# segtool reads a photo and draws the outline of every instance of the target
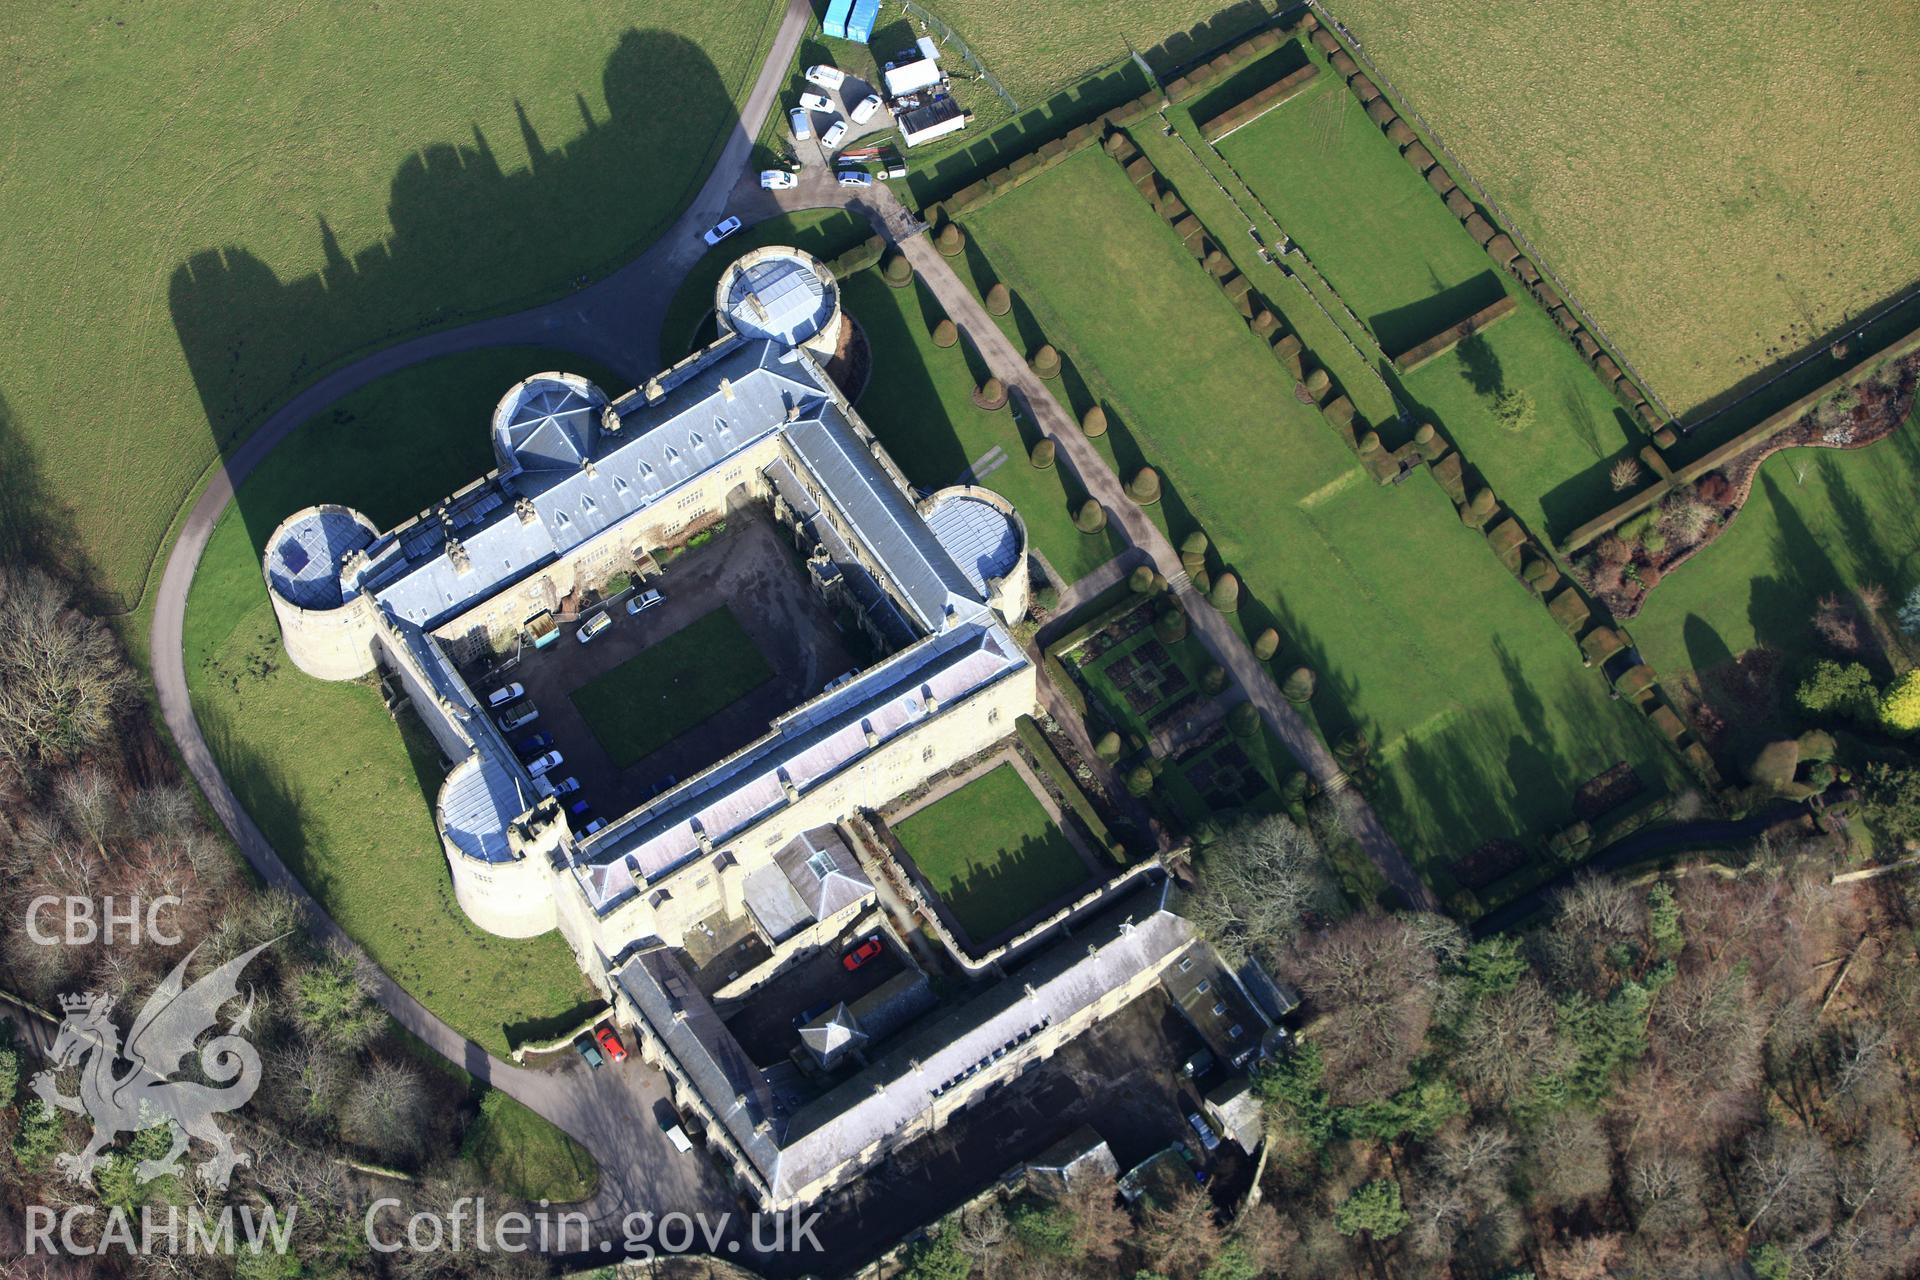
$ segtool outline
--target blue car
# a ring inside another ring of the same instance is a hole
[[[530,758],[544,753],[554,746],[554,739],[550,733],[536,732],[514,740],[512,745],[517,753],[524,758]]]

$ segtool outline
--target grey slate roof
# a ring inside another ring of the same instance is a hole
[[[818,333],[837,305],[837,287],[830,277],[822,279],[807,263],[796,257],[773,255],[735,273],[728,290],[727,319],[734,329],[747,337],[776,339],[789,345],[800,344]]]
[[[926,524],[975,590],[984,595],[992,579],[1006,576],[1019,562],[1020,534],[1013,520],[984,500],[963,494],[950,494],[939,499],[926,514]]]
[[[844,1083],[792,1112],[783,1107],[676,959],[666,952],[643,953],[613,975],[676,1057],[776,1197],[786,1198],[860,1156],[869,1146],[899,1136],[949,1088],[994,1065],[1038,1031],[1071,1017],[1143,972],[1159,970],[1193,942],[1192,927],[1165,907],[1165,883],[1132,894],[976,997],[918,1028]]]
[[[312,511],[283,531],[268,552],[267,571],[275,591],[288,601],[303,608],[322,610],[339,606],[343,599],[340,581],[343,559],[348,553],[366,548],[373,540],[367,529],[350,515],[336,511]]]
[[[773,861],[749,874],[743,890],[746,904],[768,936],[778,942],[808,924],[829,917],[872,893],[874,888],[835,829],[824,826],[801,833],[775,854]]]
[[[868,1037],[844,1003],[837,1003],[834,1007],[803,1026],[799,1033],[802,1044],[813,1054],[822,1066],[831,1068],[847,1053],[867,1043]]]

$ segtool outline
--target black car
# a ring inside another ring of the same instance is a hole
[[[535,732],[515,739],[512,744],[516,752],[523,758],[532,758],[552,749],[555,740],[549,732]]]

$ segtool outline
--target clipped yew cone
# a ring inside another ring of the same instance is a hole
[[[964,250],[966,243],[965,235],[956,224],[949,222],[935,236],[935,247],[942,255],[950,258],[957,256]]]
[[[1159,501],[1161,494],[1161,483],[1156,471],[1150,467],[1142,467],[1128,483],[1127,488],[1130,497],[1142,506],[1151,505]]]
[[[1297,705],[1303,705],[1311,700],[1315,687],[1315,675],[1309,667],[1301,666],[1290,673],[1282,685],[1281,692],[1288,701]]]
[[[957,328],[949,318],[942,318],[936,325],[932,334],[932,340],[936,347],[945,348],[950,348],[957,344],[958,338]]]
[[[1097,438],[1105,434],[1108,428],[1107,418],[1102,407],[1097,404],[1089,408],[1081,418],[1081,429],[1088,438]]]
[[[1056,446],[1052,439],[1042,439],[1035,443],[1030,452],[1030,462],[1037,469],[1053,469],[1056,461]]]
[[[1034,354],[1029,363],[1032,370],[1038,377],[1049,380],[1059,377],[1061,370],[1061,358],[1057,350],[1050,344],[1043,344]]]
[[[989,290],[985,299],[985,308],[993,316],[1004,316],[1011,311],[1011,295],[1004,283],[995,283]]]
[[[1280,634],[1274,628],[1267,628],[1256,639],[1252,647],[1256,659],[1262,662],[1270,661],[1278,652],[1281,642]]]
[[[1084,534],[1092,535],[1102,532],[1106,527],[1108,518],[1105,510],[1097,500],[1089,498],[1080,506],[1074,517],[1075,526]]]
[[[989,376],[987,380],[978,387],[973,396],[973,403],[981,409],[991,411],[1004,407],[1008,401],[1008,394],[1002,381],[994,376]]]
[[[1225,572],[1213,583],[1208,595],[1209,602],[1218,612],[1231,613],[1237,611],[1239,601],[1240,585],[1236,575],[1230,572]]]

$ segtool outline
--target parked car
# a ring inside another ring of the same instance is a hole
[[[487,695],[488,704],[489,708],[496,708],[506,703],[521,697],[525,694],[524,684],[513,682],[494,690]]]
[[[602,1024],[595,1029],[594,1035],[599,1046],[612,1061],[617,1064],[626,1060],[627,1052],[612,1027],[606,1024]]]
[[[810,112],[804,107],[797,107],[790,110],[789,117],[792,134],[796,141],[805,141],[812,137],[812,133]]]
[[[592,813],[591,805],[589,801],[583,799],[570,805],[568,811],[574,818],[585,819],[590,817]]]
[[[538,755],[553,747],[555,740],[551,734],[537,731],[514,740],[512,744],[514,749],[523,759]]]
[[[654,1110],[656,1122],[677,1150],[683,1153],[692,1150],[692,1143],[684,1128],[680,1117],[671,1104],[664,1099],[655,1101]]]
[[[872,185],[872,175],[863,170],[846,170],[839,173],[838,178],[839,185],[846,187],[868,187]]]
[[[740,230],[743,224],[737,216],[729,216],[705,232],[703,237],[708,246],[716,245],[729,236]]]
[[[761,189],[780,190],[791,189],[797,185],[797,174],[784,170],[771,169],[761,171],[759,177]]]
[[[806,69],[804,76],[806,81],[828,91],[838,90],[846,78],[845,73],[830,64],[819,64]]]
[[[801,108],[808,111],[826,113],[835,111],[833,103],[824,94],[803,92],[800,96],[799,103]]]
[[[879,937],[875,935],[868,938],[857,947],[844,956],[842,962],[845,969],[849,971],[857,970],[865,964],[883,954],[885,948]]]
[[[562,797],[576,793],[581,790],[581,784],[578,778],[574,776],[570,776],[560,781],[552,784],[550,794],[554,797]]]
[[[626,606],[627,614],[635,615],[664,602],[664,595],[659,590],[648,590],[630,599]]]
[[[847,134],[849,126],[844,119],[836,119],[822,134],[820,140],[821,146],[829,151],[838,145]]]
[[[1188,1113],[1187,1120],[1196,1133],[1205,1149],[1210,1152],[1218,1148],[1221,1139],[1198,1113]]]
[[[604,1065],[604,1059],[591,1037],[582,1034],[575,1042],[576,1047],[582,1056],[587,1062],[590,1068],[597,1069]]]
[[[529,700],[522,701],[510,704],[495,715],[496,723],[503,732],[512,732],[538,719],[539,713],[537,707]]]
[[[872,118],[882,105],[882,98],[876,93],[870,93],[851,109],[850,117],[854,124],[863,124]]]
[[[577,640],[584,645],[612,625],[612,617],[608,613],[600,612],[589,618],[581,624],[577,633]]]
[[[581,834],[587,836],[593,835],[605,828],[607,824],[605,820],[596,818],[588,822],[582,830]]]
[[[1215,1059],[1210,1050],[1203,1048],[1187,1059],[1182,1066],[1182,1075],[1189,1079],[1194,1079],[1206,1074],[1215,1064]]]
[[[551,750],[528,762],[526,767],[530,775],[534,777],[539,777],[564,763],[564,756],[557,750]]]

